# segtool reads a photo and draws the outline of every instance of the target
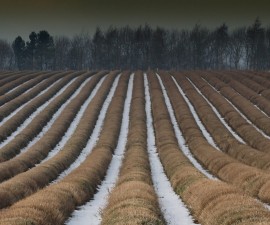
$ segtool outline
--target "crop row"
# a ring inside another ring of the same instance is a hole
[[[242,96],[238,93],[231,87],[226,84],[222,81],[218,79],[213,76],[209,79],[209,81],[222,95],[224,97],[227,99],[240,111],[256,126],[264,132],[265,134],[270,135],[270,120],[268,116],[267,116],[263,113],[244,97]],[[209,78],[209,74],[207,77]],[[214,84],[218,83],[218,85]]]
[[[253,199],[243,195],[239,190],[222,182],[207,179],[197,170],[193,166],[185,156],[181,152],[177,144],[171,122],[167,112],[167,107],[164,103],[164,100],[156,77],[153,73],[150,79],[154,124],[155,128],[157,145],[160,158],[167,175],[171,182],[175,190],[187,204],[194,215],[202,224],[231,224],[237,220],[241,224],[252,224],[252,221],[256,220],[261,222],[269,220],[269,215],[267,211]],[[197,125],[192,123],[193,119],[189,117],[189,113],[184,110],[179,99],[181,99],[180,95],[177,91],[175,86],[171,83],[170,88],[166,87],[173,105],[178,106],[175,109],[177,120],[189,147],[193,149],[193,153],[201,152],[206,160],[212,157],[206,153],[207,144],[204,138],[200,138],[202,134],[196,127]],[[162,75],[163,79],[170,77]],[[172,96],[168,92],[174,92]],[[238,215],[234,215],[237,210]],[[219,152],[214,149],[213,152]],[[174,97],[173,102],[171,97]],[[251,214],[253,218],[251,219]]]
[[[55,74],[55,72],[52,72],[48,73],[40,73],[42,74],[35,73],[35,78],[31,79],[31,80],[16,87],[16,91],[15,88],[8,92],[3,95],[0,96],[0,106],[1,106],[15,98],[27,91],[28,91],[39,83]]]
[[[0,108],[3,112],[0,129],[2,140],[0,151],[0,225],[51,224],[58,225],[66,223],[69,217],[76,217],[72,213],[78,206],[96,204],[100,201],[96,197],[108,198],[108,206],[102,205],[106,200],[91,208],[98,207],[95,212],[88,212],[92,217],[102,209],[101,217],[94,218],[93,225],[122,224],[158,224],[193,224],[192,219],[197,223],[210,225],[223,224],[263,225],[270,223],[270,211],[261,202],[270,203],[270,175],[268,174],[270,157],[267,151],[270,141],[256,126],[267,132],[268,117],[251,104],[251,102],[266,110],[269,106],[268,99],[238,82],[241,77],[245,77],[248,82],[253,81],[255,88],[262,87],[261,92],[267,93],[267,82],[261,82],[268,79],[266,74],[247,72],[242,73],[228,72],[227,76],[221,72],[167,72],[161,71],[157,74],[151,71],[144,75],[140,70],[133,75],[128,72],[113,71],[109,73],[102,71],[95,74],[91,72],[1,73],[0,79],[6,87],[4,91],[11,98],[3,98],[3,104]],[[167,186],[177,199],[181,198],[185,205],[177,207],[167,189],[162,196],[161,176],[165,178],[170,187]],[[174,216],[175,212],[180,215],[182,208],[189,211],[192,216],[191,220],[187,220],[188,215]],[[112,167],[117,161],[118,169]],[[109,193],[101,195],[107,189]],[[166,205],[166,201],[173,205]],[[13,90],[7,93],[9,88]]]
[[[187,80],[183,79],[183,80],[190,92],[186,92],[200,117],[206,127],[216,142],[220,149],[236,159],[249,165],[257,167],[261,169],[267,169],[269,166],[269,155],[259,151],[249,146],[238,141],[223,125],[217,117],[209,105],[210,103],[206,97],[209,97],[209,99],[216,107],[219,106],[217,110],[221,108],[221,103],[225,109],[225,107],[227,102],[220,94],[216,92],[202,80],[196,76],[188,75],[189,79],[197,86],[198,93]],[[232,112],[235,111],[230,111],[230,119],[231,122],[233,117]],[[203,96],[206,96],[204,100]]]
[[[146,117],[145,108],[144,85],[142,72],[135,73],[135,75],[132,99],[130,110],[130,117],[128,139],[126,147],[126,151],[123,164],[121,168],[117,183],[115,189],[111,192],[108,205],[102,215],[102,225],[111,224],[126,224],[129,220],[129,224],[155,224],[160,225],[165,224],[161,215],[156,195],[153,186],[151,178],[150,166],[147,151],[147,138]]]
[[[74,133],[60,152],[50,159],[45,162],[35,166],[39,162],[46,157],[51,150],[51,147],[57,144],[61,139],[69,124],[66,125],[68,117],[72,120],[76,114],[77,110],[87,98],[100,79],[100,74],[98,74],[82,89],[80,94],[71,102],[63,113],[63,120],[61,116],[58,121],[55,122],[50,132],[46,133],[42,139],[35,145],[23,154],[0,165],[3,169],[10,177],[10,173],[15,171],[18,175],[0,184],[2,192],[1,191],[1,196],[5,196],[5,192],[9,189],[9,197],[6,197],[6,201],[1,201],[1,207],[5,207],[29,195],[48,184],[52,181],[73,162],[78,155],[85,144],[86,138],[93,130],[99,111],[108,92],[110,86],[115,76],[115,72],[108,76],[107,81],[102,85],[103,89],[95,97],[88,106]],[[34,166],[35,167],[23,173],[19,174],[17,173],[22,172]],[[20,183],[22,187],[19,189],[15,187]],[[17,171],[19,167],[22,171]]]
[[[43,82],[36,86],[30,91],[21,95],[7,103],[0,108],[0,121],[1,121],[10,114],[24,104],[29,101],[33,101],[33,97],[34,99],[40,93],[44,90],[51,86],[52,86],[53,91],[51,91],[51,95],[53,96],[59,89],[67,83],[73,78],[75,74],[78,76],[80,73],[78,72],[74,74],[71,74],[63,78],[68,73],[61,73],[53,76],[47,79]],[[61,81],[55,84],[53,83],[62,78],[64,79],[62,80]],[[5,139],[6,138],[2,137],[1,140]],[[32,108],[32,111],[36,109]]]
[[[265,152],[269,152],[270,142],[268,138],[261,132],[252,124],[247,121],[247,120],[234,105],[225,99],[223,95],[218,95],[214,93],[218,93],[212,88],[208,88],[208,93],[206,93],[206,97],[214,104],[217,109],[227,122],[245,141],[252,147],[261,151]],[[209,78],[205,77],[207,80],[213,86],[216,84],[212,81],[213,77]],[[208,87],[209,85],[201,79],[200,83],[202,83]],[[215,80],[219,83],[220,83],[220,80]],[[200,90],[200,86],[199,87]]]
[[[38,115],[34,117],[32,114],[31,118],[30,123],[26,126],[21,127],[24,128],[19,132],[17,126],[17,133],[19,134],[12,138],[12,140],[6,144],[4,140],[2,146],[0,150],[0,162],[2,162],[10,159],[13,157],[33,139],[42,129],[48,122],[52,117],[57,110],[64,104],[82,83],[87,78],[92,74],[87,73],[82,75],[77,79],[70,82],[63,88],[65,88],[62,94],[58,95],[59,92],[52,98],[44,104],[42,106],[42,110],[36,109]],[[12,117],[12,121],[18,121],[18,118],[20,115],[19,111],[17,114]],[[33,102],[32,102],[25,107],[31,107]],[[69,121],[66,121],[67,125],[68,125]],[[2,127],[6,127],[5,123]],[[13,125],[16,126],[16,124]]]
[[[125,99],[129,77],[127,73],[123,73],[120,79],[112,101],[108,109],[101,133],[98,141],[91,153],[82,164],[59,182],[48,187],[15,204],[8,209],[0,213],[1,220],[0,224],[17,224],[31,222],[35,224],[62,224],[67,218],[76,206],[80,205],[91,198],[95,192],[97,186],[104,177],[111,159],[118,140],[118,137],[121,124],[121,116],[123,112],[123,104]],[[99,112],[98,107],[103,104],[98,104],[99,99],[102,92],[108,92],[108,88],[112,85],[107,86],[107,91],[101,87],[99,91],[90,104],[84,115],[85,117],[77,128],[72,138],[68,141],[67,148],[60,153],[57,158],[63,163],[75,159],[80,151],[85,145],[95,125],[96,119],[93,120],[93,114],[98,115]],[[109,80],[103,85],[109,85]],[[48,170],[43,169],[48,174]],[[54,168],[57,168],[55,164]],[[40,179],[44,179],[42,176]]]
[[[264,97],[265,96],[259,95],[253,90],[249,88],[236,79],[235,78],[234,80],[235,76],[231,74],[225,74],[227,75],[221,74],[212,74],[214,75],[224,82],[225,82],[237,92],[243,96],[255,105],[257,106],[264,112],[269,116],[270,116],[270,104],[269,100]]]

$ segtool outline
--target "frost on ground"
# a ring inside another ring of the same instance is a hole
[[[64,135],[63,135],[61,140],[60,141],[55,147],[53,150],[51,150],[46,158],[39,163],[41,163],[45,162],[52,158],[53,157],[61,150],[62,150],[65,145],[71,137],[75,131],[82,117],[88,106],[92,100],[95,96],[98,90],[101,86],[106,76],[104,76],[98,83],[93,90],[86,101],[84,102],[79,111],[74,119],[71,123],[68,129]]]
[[[101,212],[105,207],[107,203],[109,194],[115,185],[117,180],[124,155],[125,148],[127,140],[128,131],[129,125],[129,117],[130,107],[132,96],[133,84],[134,74],[132,74],[129,80],[127,95],[124,105],[124,109],[121,127],[117,146],[111,162],[110,164],[105,178],[99,187],[97,193],[94,195],[93,200],[91,200],[79,209],[74,212],[71,217],[66,224],[69,225],[78,225],[76,224],[84,225],[88,225],[90,220],[92,225],[99,225],[102,219],[101,216]],[[93,142],[90,146],[86,146],[87,150],[94,147]]]
[[[0,148],[1,148],[6,145],[15,138],[16,134],[17,135],[25,129],[39,113],[43,111],[53,100],[64,92],[77,78],[76,78],[72,80],[58,91],[54,96],[42,105],[36,109],[36,111],[31,114],[19,127],[17,127],[16,131],[15,131],[6,139],[2,142],[0,144]],[[34,98],[33,99],[20,107],[19,106],[19,110],[16,110],[3,120],[0,124],[0,126],[13,116],[27,104],[29,104]],[[47,90],[53,86],[54,85],[51,85],[39,94],[37,97],[41,95],[47,91]]]
[[[218,111],[213,105],[202,93],[196,86],[189,78],[187,78],[196,90],[206,101],[212,109],[213,111],[221,122],[229,131],[234,137],[235,139],[244,144],[246,143],[237,133],[233,131],[231,127],[227,124],[225,120],[220,114]]]
[[[172,122],[175,133],[177,138],[178,144],[185,155],[191,162],[194,166],[196,168],[207,177],[210,179],[218,179],[215,177],[203,168],[199,162],[194,158],[185,142],[185,140],[181,131],[179,127],[170,101],[165,88],[159,75],[157,75],[158,78],[160,83],[163,94],[168,111]]]
[[[210,144],[215,148],[219,150],[220,150],[216,144],[215,143],[213,139],[204,126],[199,117],[196,111],[193,106],[190,102],[189,100],[182,89],[178,84],[174,77],[172,77],[172,78],[178,89],[188,106],[197,124],[202,132],[202,133],[208,142]]]
[[[89,139],[86,145],[86,146],[81,152],[77,159],[71,164],[69,168],[62,172],[55,181],[56,182],[60,181],[61,180],[75,169],[80,166],[80,165],[92,151],[92,150],[97,142],[100,134],[107,111],[114,94],[118,83],[119,82],[120,74],[115,80],[109,93],[105,100],[100,112],[100,113],[90,138]]]
[[[29,142],[27,146],[22,149],[21,148],[20,154],[26,151],[40,140],[47,132],[51,127],[53,124],[59,117],[66,107],[73,99],[77,97],[77,96],[85,85],[92,79],[92,76],[91,76],[83,82],[80,86],[71,96],[57,111],[52,117],[50,121],[44,126],[42,130],[33,140]]]
[[[270,136],[269,136],[266,134],[254,124],[235,106],[230,100],[223,95],[222,95],[227,102],[237,111],[240,115],[241,116],[251,125],[260,133],[266,138],[270,140]],[[219,91],[214,87],[207,81],[204,79],[209,85],[210,86],[217,92],[220,93],[220,91]]]
[[[156,192],[158,197],[161,210],[166,221],[168,225],[191,225],[195,224],[191,216],[190,215],[188,210],[185,205],[174,191],[169,182],[165,174],[161,163],[159,159],[155,144],[155,138],[151,108],[151,102],[148,83],[147,76],[148,75],[144,74],[145,90],[146,105],[145,107],[147,119],[147,139],[148,151],[150,163],[152,178],[154,186]]]
[[[24,107],[30,103],[35,99],[46,92],[51,88],[53,87],[51,86],[54,86],[59,82],[62,80],[60,79],[54,82],[45,89],[38,94],[38,95],[27,102],[23,104],[19,107],[6,117],[0,122],[0,126],[4,125],[3,124],[17,113]],[[2,104],[1,108],[3,106]]]

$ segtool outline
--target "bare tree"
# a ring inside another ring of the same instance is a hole
[[[229,46],[230,52],[230,60],[233,65],[234,69],[239,69],[240,60],[242,59],[242,63],[244,59],[244,52],[246,33],[246,28],[244,27],[241,28],[238,28],[233,31],[230,36]]]
[[[13,57],[13,53],[12,49],[10,45],[7,41],[1,40],[0,41],[0,70],[7,70],[11,69]]]

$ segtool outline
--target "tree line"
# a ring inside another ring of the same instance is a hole
[[[0,40],[0,70],[71,70],[93,69],[97,70],[104,69],[171,69],[178,70],[201,69],[235,69],[270,70],[270,27],[266,28],[262,26],[261,21],[257,18],[250,26],[237,28],[231,31],[225,23],[214,29],[209,29],[200,25],[196,25],[190,30],[169,30],[159,27],[153,28],[148,25],[140,26],[133,28],[127,26],[119,28],[111,26],[105,30],[97,28],[93,36],[86,33],[79,34],[71,38],[64,36],[52,37],[48,31],[32,32],[29,36],[29,40],[25,41],[22,37],[18,36],[11,44],[4,40]]]

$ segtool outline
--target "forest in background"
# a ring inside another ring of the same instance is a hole
[[[127,26],[119,28],[111,26],[105,30],[97,29],[93,36],[86,33],[82,33],[71,38],[64,36],[52,37],[48,31],[43,30],[38,32],[32,32],[29,36],[29,40],[25,40],[20,36],[16,37],[14,41],[10,43],[4,40],[0,40],[0,70],[81,70],[88,69],[97,70],[106,69],[110,70],[117,69],[140,69],[144,70],[149,69],[183,70],[204,69],[235,69],[270,70],[270,27],[264,28],[261,23],[258,17],[250,26],[237,28],[231,31],[225,23],[214,29],[209,29],[200,25],[196,25],[190,30],[169,30],[159,27],[153,28],[148,25],[141,26],[134,28]]]

